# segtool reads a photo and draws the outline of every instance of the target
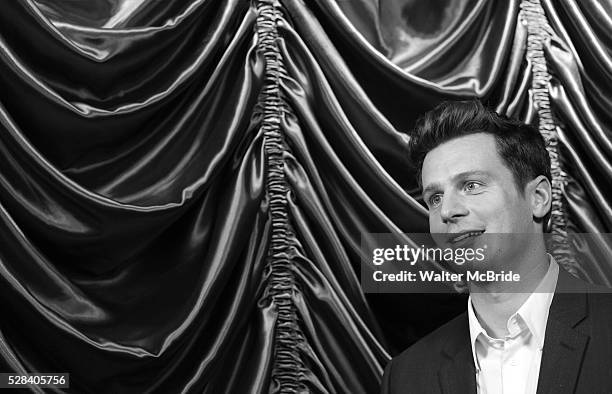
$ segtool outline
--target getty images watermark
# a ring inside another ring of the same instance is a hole
[[[529,263],[522,257],[532,255],[524,251],[528,238],[535,234],[495,234],[472,232],[457,234],[441,234],[419,233],[402,234],[374,233],[362,234],[361,250],[362,254],[361,271],[361,284],[365,292],[400,293],[455,293],[460,289],[465,289],[470,282],[497,283],[506,291],[510,292],[523,290],[521,283],[529,274]],[[566,241],[572,251],[571,258],[564,257],[561,262],[563,268],[590,282],[602,285],[603,292],[612,292],[612,273],[605,275],[606,269],[610,272],[610,266],[598,267],[592,260],[593,255],[602,256],[607,254],[607,258],[598,261],[608,264],[612,259],[612,234],[571,234]],[[546,258],[554,260],[555,253],[551,234],[544,234],[545,240],[549,248]]]

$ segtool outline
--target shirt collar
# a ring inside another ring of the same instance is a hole
[[[511,337],[517,335],[527,328],[537,342],[538,349],[542,349],[544,341],[547,320],[558,278],[559,271],[559,267],[552,255],[548,254],[549,258],[549,266],[545,275],[534,291],[514,314],[508,319],[507,326]],[[476,341],[481,334],[486,338],[490,338],[480,323],[473,308],[470,295],[468,299],[468,318],[470,334],[470,340],[475,368],[479,370],[479,365],[476,353]]]
[[[468,317],[470,336],[470,342],[473,358],[475,368],[478,372],[480,369],[480,364],[479,364],[476,352],[476,341],[479,336],[482,335],[486,336],[487,335],[484,329],[483,329],[474,312],[470,296],[468,299]]]
[[[515,317],[519,317],[527,326],[536,341],[538,348],[541,349],[543,345],[548,316],[558,278],[559,270],[559,266],[553,257],[549,255],[550,263],[547,272],[541,282],[518,310],[509,320],[509,324]]]

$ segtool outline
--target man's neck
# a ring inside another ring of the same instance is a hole
[[[527,265],[522,265],[528,267],[520,272],[520,281],[516,282],[500,282],[478,283],[470,283],[471,301],[475,312],[481,325],[491,337],[498,338],[502,338],[508,334],[507,327],[507,321],[522,305],[538,286],[546,274],[549,266],[549,257],[545,252],[543,255]]]

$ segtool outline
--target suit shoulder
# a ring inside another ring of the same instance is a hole
[[[596,314],[600,314],[607,317],[612,321],[612,293],[609,293],[610,289],[605,289],[605,294],[600,288],[600,292],[590,293],[589,296],[589,306],[592,312]]]
[[[441,349],[449,340],[456,339],[465,339],[466,336],[469,337],[469,328],[467,312],[463,313],[436,329],[393,358],[394,365],[419,364],[436,359],[440,354]]]

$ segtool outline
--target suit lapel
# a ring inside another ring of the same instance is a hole
[[[589,337],[574,328],[587,316],[587,301],[586,290],[580,282],[574,279],[561,268],[559,276],[557,287],[549,313],[538,383],[537,394],[555,393],[556,394],[573,393]]]
[[[447,360],[441,367],[439,373],[441,389],[442,393],[447,394],[457,394],[461,393],[470,394],[476,394],[476,380],[471,349],[467,349],[467,351],[463,350],[455,355],[455,357]]]
[[[442,393],[447,394],[476,394],[476,382],[475,371],[472,352],[470,342],[469,327],[467,315],[465,312],[459,332],[449,338],[442,350],[443,359],[439,371],[439,378]]]

